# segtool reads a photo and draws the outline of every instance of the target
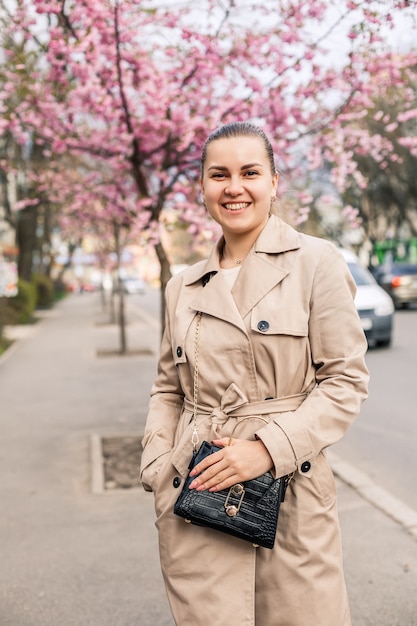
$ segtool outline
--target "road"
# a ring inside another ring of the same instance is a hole
[[[390,348],[368,350],[367,361],[371,376],[370,394],[362,409],[361,414],[342,441],[332,448],[337,454],[354,465],[391,493],[417,511],[417,493],[415,481],[417,472],[417,308],[407,310],[401,310],[395,312],[393,344]]]
[[[367,361],[371,376],[370,394],[362,409],[361,414],[341,442],[332,447],[334,452],[369,476],[378,484],[417,511],[417,491],[415,484],[417,472],[417,308],[395,312],[393,344],[390,348],[380,348],[368,350]],[[159,291],[149,289],[145,296],[128,296],[133,304],[146,312],[155,322],[159,321]]]

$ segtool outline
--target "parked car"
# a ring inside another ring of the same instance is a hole
[[[355,304],[362,323],[362,326],[370,346],[377,346],[375,345],[388,346],[391,344],[394,312],[394,306],[392,298],[378,284],[373,276],[367,268],[363,266],[357,256],[353,253],[347,250],[341,250],[351,272],[357,287],[357,292],[355,298]]]
[[[146,285],[145,281],[139,278],[131,276],[127,276],[122,279],[123,289],[126,294],[144,294],[146,289]]]
[[[379,285],[392,297],[396,308],[403,308],[407,307],[412,303],[417,303],[417,264],[401,263],[390,263],[379,266],[372,271]]]

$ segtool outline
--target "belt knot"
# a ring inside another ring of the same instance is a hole
[[[243,405],[248,403],[248,399],[235,383],[231,383],[222,396],[220,400],[220,406],[212,408],[211,416],[213,425],[223,425],[227,420],[230,413],[231,413]]]

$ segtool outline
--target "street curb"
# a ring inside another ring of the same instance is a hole
[[[417,540],[417,512],[412,508],[375,483],[363,472],[341,458],[331,451],[327,451],[327,457],[334,473],[340,480],[355,490],[361,497],[395,521],[401,525],[413,538]]]

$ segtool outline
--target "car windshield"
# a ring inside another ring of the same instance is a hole
[[[348,263],[349,268],[356,284],[358,286],[368,285],[375,284],[375,280],[367,269],[356,263]]]

